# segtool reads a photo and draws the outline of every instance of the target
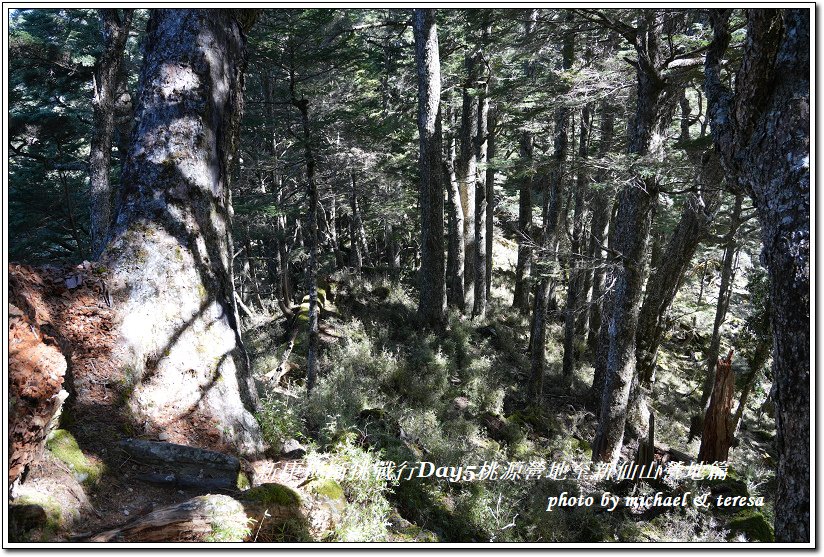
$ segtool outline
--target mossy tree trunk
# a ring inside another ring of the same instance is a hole
[[[254,20],[251,10],[154,9],[148,24],[144,61],[139,83],[137,124],[123,174],[122,197],[113,237],[101,259],[110,271],[110,288],[117,317],[118,339],[112,357],[122,369],[124,382],[133,386],[127,404],[134,420],[147,434],[169,429],[199,431],[210,427],[224,445],[244,454],[257,454],[263,450],[260,428],[252,415],[258,400],[241,337],[234,297],[232,270],[231,205],[229,179],[241,113],[246,44],[245,29]]]
[[[614,251],[614,291],[611,297],[609,313],[601,328],[607,327],[601,340],[609,344],[598,349],[605,354],[604,382],[598,426],[593,444],[593,460],[614,463],[619,458],[624,436],[631,385],[635,374],[635,338],[644,279],[647,249],[653,211],[658,199],[659,184],[657,176],[638,176],[620,191],[614,230],[611,236],[610,249]],[[665,67],[661,42],[664,15],[656,10],[644,10],[638,30],[624,30],[625,39],[633,45],[639,58],[636,66],[637,94],[635,115],[630,126],[628,150],[630,154],[656,156],[660,151],[664,128],[669,124],[668,114],[673,96],[673,86],[660,73]]]
[[[714,143],[721,156],[729,180],[752,197],[761,226],[763,246],[762,256],[769,273],[771,313],[773,336],[773,361],[778,453],[777,486],[775,536],[779,542],[810,542],[810,241],[810,21],[814,13],[805,8],[786,9],[747,9],[747,34],[742,61],[735,79],[735,89],[730,91],[721,75],[721,65],[731,38],[729,27],[730,10],[711,10],[714,36],[707,53],[705,67],[705,86]]]

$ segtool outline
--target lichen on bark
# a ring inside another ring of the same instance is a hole
[[[131,412],[148,431],[168,429],[196,414],[217,430],[223,443],[246,455],[263,451],[259,427],[252,414],[258,401],[241,337],[233,293],[231,262],[231,209],[229,174],[242,107],[245,36],[232,10],[154,10],[148,25],[146,51],[139,87],[136,128],[124,170],[122,192],[114,235],[102,258],[111,270],[110,288],[119,317],[116,356],[122,369],[131,369],[135,386],[128,402]]]

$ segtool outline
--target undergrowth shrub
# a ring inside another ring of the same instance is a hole
[[[395,373],[399,366],[397,355],[386,350],[376,348],[359,321],[352,321],[342,327],[341,334],[344,340],[333,345],[323,357],[318,382],[308,400],[307,409],[307,422],[314,431],[334,420],[339,432],[349,430],[355,425],[358,414],[364,409],[383,405],[384,400],[379,387],[387,378]],[[320,439],[324,443],[330,443],[334,436]]]
[[[299,399],[290,399],[276,393],[271,393],[261,400],[261,409],[256,416],[260,425],[265,442],[278,450],[287,439],[294,438],[299,440],[305,438],[305,427],[302,417],[304,409]]]
[[[376,542],[385,541],[388,533],[387,529],[391,507],[386,498],[393,484],[376,473],[382,461],[381,453],[364,449],[356,445],[352,434],[341,435],[331,451],[323,453],[312,451],[307,455],[307,465],[318,473],[321,478],[329,478],[337,480],[343,488],[347,503],[342,519],[334,533],[334,540],[342,542]]]

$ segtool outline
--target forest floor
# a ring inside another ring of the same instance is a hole
[[[308,400],[301,372],[305,367],[305,335],[298,335],[290,361],[292,370],[276,387],[261,385],[268,411],[261,419],[271,443],[294,438],[308,446],[309,456],[334,461],[345,467],[354,450],[364,451],[375,461],[401,466],[428,460],[438,466],[468,466],[496,462],[504,467],[522,464],[524,472],[532,462],[564,463],[572,467],[589,467],[596,420],[586,397],[592,377],[591,356],[582,345],[574,375],[568,382],[561,376],[563,321],[557,312],[551,320],[543,398],[538,402],[525,400],[529,319],[510,307],[516,245],[508,239],[495,240],[495,281],[486,317],[472,320],[450,311],[446,332],[437,336],[415,325],[414,278],[340,272],[331,277],[321,322],[329,334],[323,343],[318,384]],[[512,480],[456,482],[436,478],[399,480],[363,499],[385,499],[387,504],[352,519],[362,526],[394,512],[443,541],[693,541],[769,539],[774,485],[774,424],[760,408],[766,392],[752,396],[737,447],[732,450],[728,482],[714,486],[699,481],[669,489],[766,496],[767,504],[754,514],[749,509],[732,514],[729,509],[664,511],[653,509],[607,513],[585,508],[556,513],[545,512],[547,498],[562,492],[599,494],[608,491],[639,495],[664,488],[640,483],[627,487],[609,482]],[[690,416],[696,412],[714,304],[709,300],[695,308],[696,289],[690,284],[676,303],[675,333],[662,348],[657,383],[649,404],[656,416],[656,443],[696,457],[700,440],[688,441]],[[249,327],[247,339],[257,376],[263,376],[280,362],[286,336],[284,320],[262,319]],[[382,539],[380,523],[369,529],[340,530],[338,540]],[[343,484],[350,500],[365,486]],[[638,442],[627,442],[624,456],[632,461]],[[563,306],[564,290],[558,289],[558,303]],[[742,318],[732,314],[733,324]]]
[[[412,278],[337,272],[322,292],[320,372],[316,390],[307,398],[303,377],[306,335],[298,334],[282,378],[275,373],[289,341],[289,321],[262,311],[246,323],[245,338],[265,407],[259,416],[272,456],[243,466],[253,485],[275,481],[299,490],[310,470],[339,481],[349,503],[332,539],[343,541],[709,541],[770,539],[774,482],[773,425],[757,408],[764,397],[753,396],[739,443],[731,454],[731,473],[726,482],[710,485],[700,480],[680,487],[566,479],[548,480],[523,477],[532,462],[588,468],[596,423],[586,397],[593,370],[583,346],[573,379],[565,382],[561,375],[562,323],[556,314],[550,325],[544,395],[539,402],[525,400],[529,319],[510,308],[515,245],[505,238],[495,242],[496,270],[488,314],[474,321],[451,312],[445,333],[437,336],[416,326]],[[38,539],[65,539],[119,525],[156,508],[184,501],[205,491],[153,485],[136,479],[148,470],[119,448],[120,439],[139,437],[225,450],[210,424],[189,423],[170,433],[143,431],[130,418],[123,402],[129,391],[117,371],[100,364],[112,347],[112,313],[98,279],[105,270],[86,264],[71,269],[12,269],[16,289],[46,322],[65,323],[58,343],[69,348],[71,396],[58,429],[49,440],[45,456],[21,487],[20,497],[45,507],[51,518]],[[651,404],[656,416],[656,441],[695,456],[699,441],[687,442],[689,417],[697,407],[705,334],[676,333],[662,349],[656,389]],[[586,507],[546,513],[547,498],[564,492],[596,495],[605,492],[638,495],[662,490],[765,495],[768,504],[759,511],[620,509],[612,514]],[[523,465],[522,478],[461,482],[435,477],[389,480],[328,472],[414,464],[423,461],[450,467],[499,463],[501,476],[513,463]],[[690,309],[688,286],[676,305],[684,314],[695,313],[695,330],[706,331],[707,308]],[[278,456],[281,449],[291,450],[300,443],[299,458]],[[684,330],[693,328],[691,317],[683,316]],[[632,441],[625,448],[627,458],[635,454]]]

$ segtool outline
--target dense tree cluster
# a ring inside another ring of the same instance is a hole
[[[517,398],[524,407],[551,405],[544,382],[559,381],[573,392],[583,392],[597,420],[591,458],[613,464],[633,445],[638,461],[653,458],[656,414],[691,423],[691,436],[702,436],[701,454],[724,460],[752,394],[772,382],[778,447],[775,534],[778,541],[808,541],[810,534],[810,343],[809,10],[797,9],[683,9],[649,8],[140,10],[122,9],[13,10],[9,38],[9,230],[11,260],[36,263],[102,260],[119,280],[113,293],[129,314],[123,319],[119,357],[133,369],[154,374],[145,396],[160,396],[179,362],[217,360],[223,382],[209,403],[245,452],[260,450],[260,434],[249,412],[259,407],[241,335],[241,317],[269,312],[308,327],[306,386],[310,393],[318,380],[319,319],[332,275],[342,270],[403,282],[414,292],[420,326],[441,333],[453,319],[482,323],[502,304],[524,317],[524,363]],[[700,391],[686,411],[659,406],[662,346],[676,335],[709,338],[692,372],[700,374]],[[729,349],[743,358],[737,387],[718,393],[716,370],[730,368]],[[196,395],[184,380],[153,411]],[[547,345],[553,334],[563,352],[559,368],[548,365]],[[712,323],[696,323],[695,313],[714,303]],[[164,344],[179,321],[187,324],[173,344]],[[731,305],[748,316],[730,328]],[[715,436],[720,422],[730,438]]]

